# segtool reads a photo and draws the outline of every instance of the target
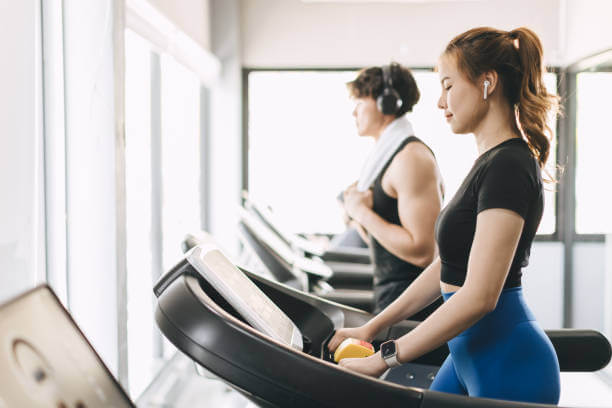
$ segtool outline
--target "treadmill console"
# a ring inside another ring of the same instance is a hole
[[[249,323],[254,327],[269,336],[286,345],[302,351],[303,343],[301,332],[289,317],[273,302],[248,278],[214,245],[195,246],[186,255],[186,259],[211,286],[224,297],[227,302]]]

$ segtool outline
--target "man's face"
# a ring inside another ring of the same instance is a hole
[[[384,115],[377,109],[376,102],[373,97],[360,97],[358,98],[354,98],[355,106],[352,114],[356,120],[357,133],[361,136],[378,136],[384,127]]]

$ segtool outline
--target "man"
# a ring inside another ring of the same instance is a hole
[[[379,312],[395,300],[433,259],[436,252],[434,236],[434,226],[441,207],[443,192],[441,176],[433,152],[415,136],[411,125],[404,115],[411,110],[421,96],[410,70],[395,63],[388,66],[364,68],[354,81],[348,82],[347,87],[356,104],[353,112],[359,136],[373,137],[376,143],[362,170],[359,180],[347,188],[343,195],[344,208],[352,226],[358,229],[372,249],[372,258],[375,265],[374,280],[375,314]],[[439,300],[412,318],[421,321],[439,305]]]

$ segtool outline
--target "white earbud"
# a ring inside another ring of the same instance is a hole
[[[488,87],[490,84],[489,80],[485,80],[484,83],[484,100],[486,100],[488,95]]]

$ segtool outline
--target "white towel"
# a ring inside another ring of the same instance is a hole
[[[357,185],[357,189],[362,192],[369,189],[379,175],[385,165],[396,151],[404,140],[415,134],[410,121],[404,116],[396,119],[385,128],[365,162],[360,175]]]

